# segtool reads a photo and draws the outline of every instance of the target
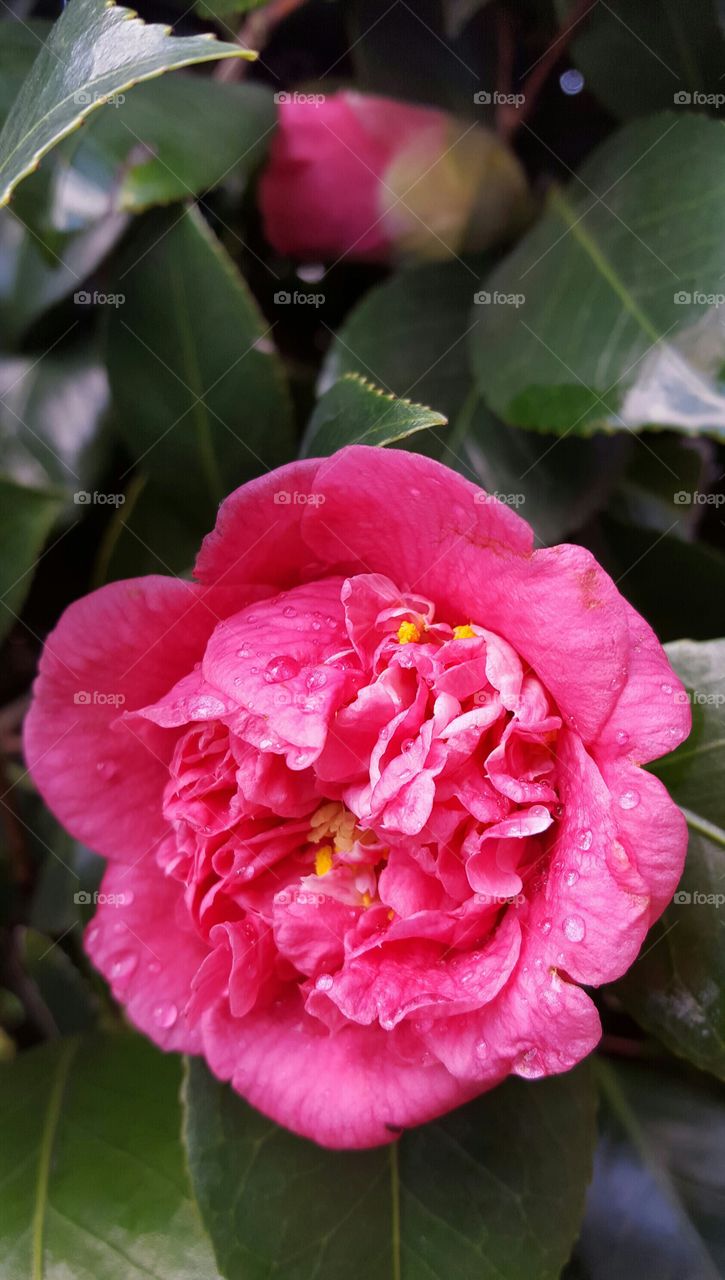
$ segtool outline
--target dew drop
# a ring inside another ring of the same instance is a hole
[[[538,1048],[532,1047],[520,1054],[515,1065],[516,1073],[525,1077],[532,1078],[543,1074],[543,1070],[538,1060]]]
[[[319,669],[315,669],[307,675],[305,683],[307,690],[314,690],[324,687],[327,682],[327,676],[325,672]]]
[[[672,693],[672,685],[664,683],[660,686],[662,692],[668,695]]]
[[[290,618],[297,616],[297,610],[293,606],[289,605],[283,609],[283,616]]]
[[[118,774],[118,768],[115,763],[108,761],[101,761],[96,763],[96,768],[101,777],[106,780],[110,780]]]
[[[543,920],[540,924],[541,931],[544,935],[548,935],[550,933],[552,926],[552,920],[547,918]]]
[[[320,974],[316,980],[315,985],[317,990],[325,992],[330,990],[333,985],[333,978],[328,974]]]
[[[300,667],[298,661],[290,655],[279,655],[269,661],[265,669],[264,678],[267,683],[276,683],[293,679],[299,674]]]
[[[587,851],[592,847],[593,837],[591,830],[587,829],[579,833],[577,840],[578,847],[584,851]]]
[[[251,653],[251,649],[250,645],[245,641],[237,651],[237,656],[244,658],[249,657]]]
[[[486,1040],[479,1040],[476,1044],[475,1048],[476,1054],[479,1059],[484,1059],[488,1052],[488,1046]]]
[[[576,883],[579,878],[578,871],[572,870],[567,873],[566,879],[566,883],[570,888]]]
[[[629,741],[629,735],[623,730],[619,730],[616,734],[616,739],[617,743],[621,746],[625,746]]]
[[[625,810],[630,810],[636,807],[639,803],[640,798],[638,792],[634,790],[628,790],[621,794],[619,801],[620,807]]]
[[[121,979],[130,977],[137,967],[138,959],[136,955],[131,952],[127,952],[118,956],[113,962],[111,966],[111,979]]]
[[[571,942],[581,942],[585,936],[586,930],[584,920],[579,915],[573,915],[565,918],[562,927],[565,935]]]
[[[170,1029],[175,1023],[178,1016],[178,1011],[176,1005],[170,1002],[163,1002],[157,1006],[153,1011],[153,1019],[157,1026],[163,1029]]]

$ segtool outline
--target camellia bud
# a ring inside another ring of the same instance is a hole
[[[277,251],[299,258],[329,259],[344,255],[357,260],[387,262],[405,256],[440,260],[466,251],[481,250],[521,229],[531,211],[531,199],[523,169],[512,151],[486,128],[465,122],[439,110],[343,91],[322,100],[309,94],[280,102],[279,125],[261,183],[261,208],[267,237]]]

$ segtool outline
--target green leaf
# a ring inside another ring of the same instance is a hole
[[[195,7],[197,12],[203,17],[218,21],[223,26],[227,26],[226,20],[252,11],[264,7],[270,0],[196,0]]]
[[[0,122],[4,121],[11,108],[23,82],[49,33],[52,23],[41,20],[21,20],[5,17],[0,23]]]
[[[717,306],[725,272],[725,242],[720,231],[723,176],[725,172],[725,131],[720,123],[698,116],[670,112],[628,126],[599,147],[565,191],[553,190],[546,214],[487,279],[474,312],[478,322],[471,337],[479,390],[490,407],[507,421],[527,428],[587,434],[596,429],[641,428],[651,424],[668,425],[693,434],[708,432],[725,439],[725,399],[719,375],[725,356],[725,338]]]
[[[171,39],[169,29],[159,25],[145,25],[133,12],[102,0],[69,0],[38,56],[8,116],[0,137],[0,204],[6,203],[17,184],[35,169],[42,156],[77,127],[92,112],[138,83],[175,68],[223,58],[255,56],[235,46],[221,43],[208,35]]]
[[[57,1029],[63,1035],[71,1035],[92,1028],[96,1017],[96,1009],[90,988],[59,942],[33,930],[23,930],[22,941],[23,968],[29,979],[33,982]]]
[[[13,625],[31,584],[35,565],[52,527],[63,505],[63,493],[37,490],[18,485],[11,480],[0,476],[0,606],[0,637],[4,636]]]
[[[486,1096],[430,1125],[408,1132],[393,1146],[358,1152],[333,1152],[296,1137],[254,1111],[228,1087],[217,1081],[199,1060],[190,1061],[186,1086],[186,1139],[193,1185],[223,1275],[229,1280],[366,1280],[375,1274],[405,1280],[555,1280],[569,1252],[581,1218],[594,1138],[594,1096],[587,1066],[563,1077],[533,1082],[512,1079]]]
[[[92,487],[107,454],[107,441],[103,428],[109,400],[108,382],[105,370],[94,348],[81,347],[65,352],[62,356],[24,357],[0,359],[0,445],[5,473],[19,483],[39,488],[58,487],[70,494]]]
[[[592,1280],[636,1276],[638,1280],[718,1280],[725,1271],[725,1159],[725,1106],[719,1087],[701,1076],[650,1065],[596,1061],[602,1086],[601,1132],[583,1227],[575,1255],[577,1266],[570,1274]]]
[[[433,264],[398,271],[382,284],[368,291],[346,320],[333,341],[323,367],[321,389],[327,389],[346,372],[357,372],[399,397],[412,395],[435,406],[453,421],[464,404],[471,380],[466,334],[472,324],[470,308],[485,259],[481,258]]]
[[[119,429],[129,447],[133,463],[140,465],[192,530],[204,531],[213,523],[218,502],[234,487],[291,457],[294,449],[291,407],[280,361],[273,348],[267,327],[245,282],[196,209],[180,214],[177,210],[148,216],[119,264],[112,291],[125,300],[111,312],[108,328],[108,366]]]
[[[580,440],[535,435],[507,426],[490,413],[472,390],[467,334],[472,325],[470,309],[484,258],[472,259],[403,269],[369,292],[350,314],[332,344],[325,363],[320,384],[325,389],[345,372],[357,372],[399,396],[413,395],[445,413],[452,424],[451,430],[412,438],[410,447],[435,457],[490,490],[508,497],[532,524],[541,542],[558,542],[604,502],[627,456],[622,441],[597,441],[595,448]]]
[[[20,1055],[13,1063],[0,1066],[0,1106],[3,1142],[0,1154],[0,1177],[3,1187],[3,1211],[0,1232],[5,1275],[36,1280],[173,1280],[214,1280],[217,1274],[190,1195],[179,1136],[179,1060],[162,1054],[141,1038],[121,1034],[112,1036],[95,1035],[61,1040]]]
[[[723,40],[717,21],[715,0],[698,0],[685,9],[678,0],[607,0],[607,5],[594,5],[575,29],[571,47],[575,62],[584,74],[587,86],[616,118],[627,118],[672,106],[680,93],[691,100],[693,93],[712,94],[722,93]],[[574,0],[556,0],[556,9],[563,22],[573,15]],[[695,102],[695,109],[704,110],[708,104]],[[689,104],[683,98],[681,109],[686,110]]]
[[[54,190],[53,211],[76,210],[79,203],[77,191],[83,182],[94,195],[90,205],[134,213],[196,195],[217,185],[223,178],[252,172],[261,159],[277,119],[271,91],[257,84],[227,84],[182,73],[138,86],[117,109],[97,113],[72,154],[70,166],[59,170]]]
[[[725,595],[725,556],[705,543],[688,541],[677,535],[677,515],[673,516],[666,533],[621,522],[605,516],[601,519],[602,536],[597,545],[600,561],[614,579],[620,590],[649,621],[662,641],[673,641],[688,632],[696,640],[707,640],[718,636],[723,626],[722,600]]]
[[[676,1053],[725,1080],[725,793],[722,782],[725,759],[725,639],[703,643],[681,640],[667,646],[668,657],[690,692],[693,709],[693,733],[675,752],[656,763],[655,770],[686,815],[690,837],[685,871],[674,901],[647,938],[641,958],[616,989],[636,1018]]]
[[[327,456],[348,444],[386,445],[406,439],[417,432],[435,427],[445,427],[447,420],[443,415],[425,406],[401,399],[381,390],[356,373],[347,373],[321,397],[314,411],[308,427],[301,456]]]

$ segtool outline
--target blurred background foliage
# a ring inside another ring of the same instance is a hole
[[[0,142],[0,178],[15,188],[0,216],[0,855],[2,949],[0,1036],[5,1261],[0,1274],[60,1277],[347,1277],[543,1278],[705,1280],[725,1274],[725,951],[721,908],[672,904],[625,981],[598,994],[606,1034],[596,1062],[559,1081],[513,1082],[437,1125],[405,1136],[391,1171],[391,1154],[330,1155],[272,1127],[193,1063],[187,1074],[181,1144],[180,1065],[131,1035],[81,946],[101,863],[59,829],[32,789],[20,756],[19,729],[42,640],[68,602],[103,582],[140,573],[187,573],[222,496],[246,480],[299,454],[326,453],[357,438],[428,452],[495,492],[517,496],[541,546],[568,539],[589,546],[665,642],[693,697],[694,736],[657,769],[689,817],[692,845],[683,890],[718,895],[725,884],[723,772],[725,643],[725,306],[724,181],[723,14],[712,0],[403,0],[147,0],[139,15],[191,41],[212,30],[228,46],[260,49],[255,63],[168,41],[154,51],[153,71],[206,61],[136,85],[63,137],[80,113],[61,114],[50,54],[58,5],[14,0],[0,17],[0,123],[16,112]],[[389,267],[291,262],[265,243],[255,189],[276,126],[275,92],[350,87],[444,108],[495,129],[525,164],[537,212],[513,245],[479,256]],[[105,16],[99,0],[69,0],[77,48],[99,46]],[[38,170],[16,183],[19,157],[33,158],[32,109],[56,130]],[[49,58],[24,123],[13,105],[39,54]],[[524,293],[525,308],[476,304],[477,292]],[[525,96],[520,110],[475,101],[480,90]],[[319,292],[322,305],[282,305],[275,294]],[[414,403],[384,409],[368,384]]]

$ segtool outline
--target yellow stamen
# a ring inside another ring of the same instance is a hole
[[[397,635],[398,641],[403,644],[420,640],[421,632],[419,626],[411,621],[405,621],[400,624]]]
[[[362,895],[362,902],[364,907],[366,908],[370,907],[372,901],[370,893],[366,891]]]
[[[475,638],[476,634],[470,624],[466,624],[464,625],[459,625],[454,627],[453,635],[455,639],[460,639]]]
[[[328,845],[322,845],[317,850],[315,854],[315,872],[318,877],[326,874],[332,869],[333,863],[332,848]]]

